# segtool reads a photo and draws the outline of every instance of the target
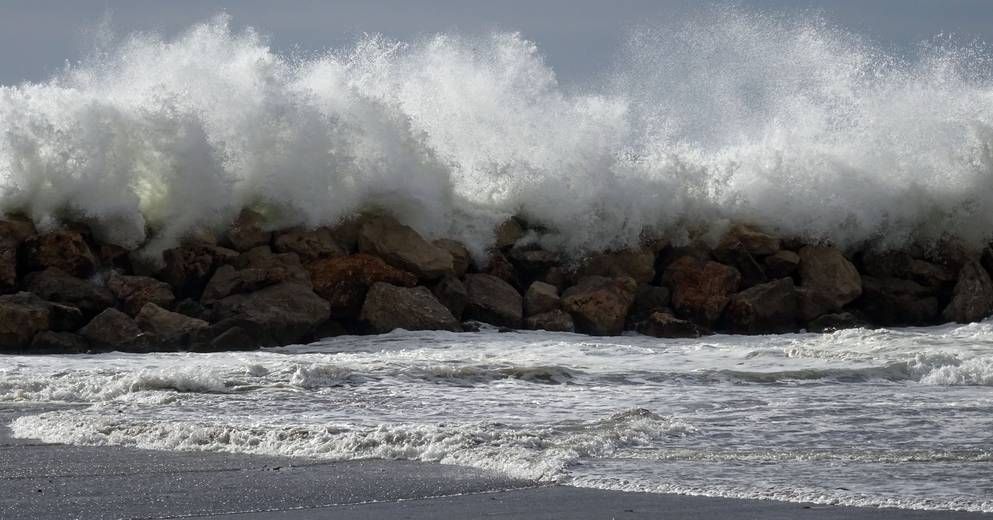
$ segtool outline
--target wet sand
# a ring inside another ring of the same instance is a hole
[[[376,460],[340,462],[216,453],[165,452],[114,447],[86,447],[48,444],[11,437],[6,425],[19,415],[44,411],[43,407],[0,406],[0,519],[103,519],[198,518],[276,520],[409,518],[413,519],[454,518],[555,519],[712,519],[716,518],[755,519],[993,519],[993,514],[915,511],[821,506],[754,500],[744,500],[606,491],[559,486],[544,486],[475,469],[427,463]]]

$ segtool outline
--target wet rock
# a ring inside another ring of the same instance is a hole
[[[440,239],[432,242],[432,244],[448,252],[453,257],[453,263],[454,275],[458,278],[463,277],[467,271],[470,265],[471,257],[467,248],[460,242],[449,239]]]
[[[127,351],[145,351],[154,345],[155,338],[144,332],[132,318],[117,309],[109,308],[97,315],[84,327],[79,332],[90,344],[97,348]]]
[[[778,280],[754,286],[732,296],[724,312],[727,327],[733,332],[748,334],[783,333],[797,330],[797,318],[799,302],[799,295],[791,278],[783,278]]]
[[[801,319],[808,321],[820,315],[837,311],[860,296],[862,292],[861,276],[851,262],[836,248],[827,246],[807,246],[800,249],[799,254],[801,261],[799,269],[801,292],[801,302],[800,307]]]
[[[525,295],[524,300],[525,315],[531,316],[545,313],[560,309],[560,297],[557,288],[552,285],[538,281],[530,285]]]
[[[669,290],[664,287],[643,284],[638,286],[635,297],[634,303],[629,314],[629,321],[633,323],[637,323],[646,319],[652,314],[656,312],[670,312],[669,308],[671,295]]]
[[[763,264],[758,261],[755,256],[748,252],[740,243],[734,247],[725,249],[714,249],[713,255],[720,263],[734,267],[741,275],[739,288],[746,288],[765,283],[769,281]]]
[[[200,301],[205,305],[209,305],[228,296],[235,294],[252,292],[267,286],[288,281],[292,281],[287,270],[278,267],[269,269],[254,268],[238,269],[230,265],[224,265],[217,269],[204,290]]]
[[[952,299],[941,315],[947,320],[962,323],[967,323],[979,321],[989,316],[993,311],[993,282],[988,274],[976,260],[970,260],[963,265],[953,291]]]
[[[913,281],[889,277],[862,276],[863,292],[858,303],[864,313],[874,323],[885,326],[910,325],[925,325],[938,323],[940,309],[938,300],[934,295],[933,289],[921,285]]]
[[[264,217],[259,213],[249,209],[245,209],[227,231],[225,235],[224,245],[229,247],[237,251],[247,251],[255,247],[270,244],[272,237],[272,233],[263,229]]]
[[[280,232],[274,237],[274,250],[280,253],[295,253],[302,263],[309,263],[319,259],[329,257],[344,256],[348,253],[346,249],[339,245],[335,240],[331,230],[325,226],[313,229],[296,228]]]
[[[514,266],[516,272],[523,274],[525,278],[530,279],[536,278],[547,272],[551,268],[559,265],[561,261],[560,255],[554,252],[541,249],[535,246],[523,248],[515,248],[510,251],[510,259]]]
[[[669,265],[663,275],[663,281],[672,291],[671,304],[677,316],[709,328],[717,321],[730,299],[731,294],[737,292],[741,278],[737,269],[712,261],[699,259],[692,256],[683,256]]]
[[[524,228],[517,219],[512,218],[505,221],[495,229],[495,237],[494,248],[498,249],[502,249],[511,247],[524,236]]]
[[[160,278],[172,286],[177,297],[183,298],[187,297],[198,299],[202,293],[208,281],[218,267],[231,262],[238,257],[238,252],[225,248],[203,244],[191,244],[167,250],[163,254],[165,266],[160,274]]]
[[[770,279],[777,279],[792,276],[794,272],[798,269],[800,262],[800,258],[798,254],[788,250],[781,250],[763,259],[766,276]]]
[[[44,351],[62,353],[85,353],[90,349],[88,341],[79,335],[69,332],[42,331],[35,335],[30,346],[30,351]]]
[[[887,251],[885,252],[869,252],[863,255],[862,263],[865,274],[879,278],[896,278],[907,279],[929,287],[936,288],[954,282],[956,278],[956,272],[945,266],[914,258],[909,253],[901,251]]]
[[[189,343],[189,338],[199,330],[209,326],[208,322],[164,309],[155,303],[150,302],[142,307],[136,318],[136,322],[141,329],[153,335],[162,343],[185,345]]]
[[[465,283],[468,299],[464,314],[465,318],[495,325],[521,329],[523,318],[523,299],[514,287],[497,277],[487,274],[467,274]]]
[[[378,282],[407,287],[414,287],[417,283],[417,278],[412,274],[393,267],[377,257],[364,254],[356,254],[347,256],[322,259],[307,266],[315,292],[330,303],[331,316],[338,319],[353,319],[358,317],[369,287]]]
[[[255,348],[258,342],[255,336],[240,326],[233,326],[223,330],[210,340],[206,348],[202,345],[196,350],[207,351],[218,351],[249,350]]]
[[[95,271],[98,265],[96,257],[80,232],[68,229],[63,229],[30,237],[24,242],[25,254],[29,270],[38,271],[53,268],[57,268],[76,277],[87,277]]]
[[[577,277],[597,276],[610,277],[619,277],[626,276],[631,278],[640,284],[651,283],[655,277],[655,267],[656,255],[651,249],[633,249],[613,252],[608,252],[592,255],[584,261],[577,271]]]
[[[107,278],[106,286],[121,304],[122,310],[134,317],[149,302],[165,308],[171,308],[175,300],[170,284],[145,276],[133,276],[113,274]]]
[[[457,278],[453,276],[448,276],[441,280],[433,287],[432,291],[435,296],[452,314],[456,320],[461,320],[468,298],[467,292],[463,283]]]
[[[35,335],[50,328],[50,311],[43,301],[31,294],[22,292],[17,294],[0,296],[0,349],[22,349],[28,347]]]
[[[779,238],[768,234],[748,225],[739,224],[733,226],[724,236],[716,249],[741,249],[753,256],[761,257],[774,254],[781,249],[781,242]]]
[[[436,280],[448,275],[454,274],[454,264],[452,256],[448,251],[432,244],[423,238],[411,228],[387,217],[380,217],[367,220],[362,226],[359,233],[359,252],[378,256],[391,265],[411,273],[424,280]]]
[[[664,338],[696,338],[709,333],[706,329],[704,329],[689,321],[680,319],[667,312],[654,312],[645,320],[639,323],[637,330],[642,334],[655,337]]]
[[[853,328],[868,327],[868,322],[863,318],[855,313],[847,312],[822,315],[810,322],[806,327],[809,332],[820,333],[828,333],[840,330]]]
[[[250,269],[255,269],[267,271],[266,277],[271,280],[292,281],[306,285],[311,285],[310,275],[295,252],[274,254],[268,246],[259,246],[241,254],[230,263],[239,270]]]
[[[209,312],[207,308],[195,300],[187,298],[176,303],[174,307],[174,311],[189,317],[204,320],[208,317]]]
[[[552,332],[574,332],[575,328],[574,321],[570,314],[560,309],[556,309],[546,312],[533,315],[529,315],[525,321],[526,328],[530,330],[542,330]]]
[[[0,219],[0,292],[8,292],[16,289],[18,278],[18,254],[21,244],[29,237],[35,234],[34,226],[30,221],[17,219]]]
[[[461,326],[448,309],[438,301],[428,289],[422,286],[410,288],[396,286],[384,283],[376,283],[369,290],[359,318],[375,333],[385,333],[396,329],[415,330],[438,330],[461,331]]]
[[[519,277],[513,264],[504,254],[498,251],[492,251],[487,262],[485,269],[480,271],[499,278],[512,286],[516,289],[520,287]]]
[[[634,301],[637,283],[629,277],[618,277],[612,278],[597,276],[581,278],[578,284],[567,289],[561,296],[562,307],[573,316],[578,331],[595,335],[607,336],[620,334],[623,330],[627,314]]]
[[[90,281],[74,277],[56,268],[50,268],[43,271],[30,274],[26,280],[26,289],[45,300],[72,306],[78,308],[87,319],[108,308],[115,306],[115,298],[112,292],[106,288]]]
[[[214,321],[236,318],[257,326],[258,342],[262,345],[285,345],[304,340],[320,325],[329,319],[330,305],[305,285],[292,282],[286,282],[269,286],[248,294],[238,294],[227,297],[215,303],[213,309]]]

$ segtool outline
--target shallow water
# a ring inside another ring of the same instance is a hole
[[[88,407],[20,417],[12,425],[15,435],[57,442],[98,445],[109,444],[173,450],[207,450],[345,459],[380,457],[444,462],[492,469],[516,476],[580,486],[841,504],[993,511],[993,322],[962,326],[752,337],[717,336],[696,340],[663,340],[639,336],[604,338],[534,332],[496,333],[397,332],[381,336],[332,338],[312,344],[261,351],[206,354],[119,354],[0,357],[0,401],[87,403]]]

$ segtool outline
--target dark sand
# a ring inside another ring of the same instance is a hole
[[[12,439],[6,425],[18,415],[45,410],[38,407],[0,406],[0,519],[206,518],[300,520],[304,519],[463,518],[535,519],[556,518],[581,519],[870,519],[993,519],[993,515],[818,506],[767,501],[709,498],[641,493],[627,493],[554,486],[542,486],[478,470],[434,464],[396,461],[325,462],[314,460],[207,453],[164,452],[112,447],[84,447],[44,444],[30,440]]]

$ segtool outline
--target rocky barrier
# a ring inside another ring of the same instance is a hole
[[[515,218],[500,226],[488,258],[474,259],[464,245],[448,239],[428,241],[411,228],[384,215],[366,215],[336,226],[307,229],[267,230],[260,215],[246,210],[224,234],[192,238],[155,259],[97,240],[85,226],[71,225],[41,233],[27,218],[10,217],[0,220],[0,349],[7,351],[56,352],[184,350],[207,351],[286,345],[344,333],[384,333],[395,329],[464,331],[477,329],[482,322],[506,329],[570,331],[595,335],[616,335],[631,330],[658,337],[696,337],[714,332],[754,334],[833,330],[850,327],[927,325],[979,321],[993,313],[993,254],[950,239],[934,246],[892,250],[842,251],[831,246],[781,238],[744,225],[733,226],[716,243],[675,246],[664,240],[648,240],[638,249],[604,252],[572,260],[537,246],[540,231]]]

